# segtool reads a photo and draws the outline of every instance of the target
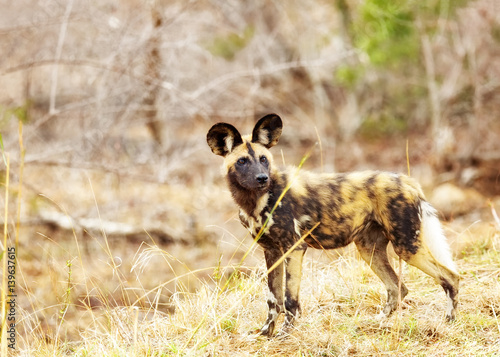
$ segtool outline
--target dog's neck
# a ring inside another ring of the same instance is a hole
[[[249,217],[253,217],[257,220],[257,217],[260,213],[267,205],[267,197],[269,197],[269,192],[272,185],[272,181],[270,187],[265,190],[249,190],[243,187],[237,182],[232,182],[231,178],[228,176],[230,190],[233,198],[241,210],[243,210]]]

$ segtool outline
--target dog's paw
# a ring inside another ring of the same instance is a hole
[[[265,326],[262,328],[257,328],[249,331],[248,333],[249,335],[264,336],[269,338],[270,337],[271,337],[273,332],[269,327]]]
[[[375,320],[379,322],[386,320],[390,319],[389,318],[389,315],[385,313],[383,312],[385,311],[381,311],[375,316]]]
[[[256,335],[260,334],[261,329],[257,328],[255,328],[253,329],[249,331],[248,330],[248,335]]]
[[[376,315],[374,319],[379,326],[379,328],[384,329],[392,327],[393,323],[394,322],[390,319],[390,315],[388,315],[382,311]]]
[[[274,337],[274,338],[282,340],[287,338],[289,337],[291,333],[291,329],[285,329],[283,328],[278,331],[278,332]]]
[[[446,322],[451,323],[456,320],[456,316],[454,312],[452,313],[447,313],[445,317]]]

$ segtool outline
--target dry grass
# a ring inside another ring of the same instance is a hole
[[[381,324],[374,318],[385,299],[382,285],[352,248],[337,252],[309,252],[306,260],[302,290],[303,313],[291,335],[285,339],[270,339],[247,334],[265,320],[266,311],[266,285],[263,263],[255,267],[241,266],[234,275],[235,267],[218,264],[215,255],[213,265],[205,268],[205,274],[191,270],[173,254],[153,245],[141,245],[135,255],[129,254],[127,260],[115,256],[124,256],[117,246],[103,244],[90,255],[69,252],[69,246],[82,244],[77,240],[64,243],[47,242],[47,250],[37,256],[41,273],[51,275],[52,297],[57,296],[58,303],[48,307],[41,292],[45,288],[31,282],[26,270],[28,264],[25,256],[20,261],[21,280],[30,307],[19,310],[18,348],[21,355],[58,356],[72,355],[77,356],[283,356],[371,356],[375,355],[428,356],[457,355],[494,356],[500,348],[500,326],[498,318],[500,311],[500,254],[499,235],[495,233],[487,247],[471,244],[462,253],[458,266],[462,276],[459,313],[455,323],[445,323],[443,318],[446,302],[442,289],[419,271],[407,265],[403,265],[403,273],[410,291],[400,313]],[[173,286],[157,275],[172,276]],[[196,288],[186,285],[187,277],[191,278]]]

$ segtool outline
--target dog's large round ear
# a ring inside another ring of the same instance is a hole
[[[241,136],[237,129],[233,126],[229,124],[225,123],[219,123],[212,126],[207,135],[207,142],[213,153],[224,157],[228,154],[237,146],[243,143]]]
[[[278,115],[274,114],[269,114],[258,120],[253,130],[252,137],[252,142],[259,143],[265,147],[269,148],[277,144],[281,135],[282,131],[282,120]]]

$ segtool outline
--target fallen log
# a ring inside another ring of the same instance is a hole
[[[71,232],[82,233],[92,236],[101,235],[107,238],[123,238],[133,241],[149,241],[153,240],[155,243],[168,244],[176,243],[185,244],[189,243],[184,237],[180,237],[179,233],[164,226],[155,226],[143,227],[121,222],[116,222],[98,218],[78,218],[56,211],[42,210],[37,217],[22,219],[20,223],[23,226],[45,226],[54,231],[59,230]]]

